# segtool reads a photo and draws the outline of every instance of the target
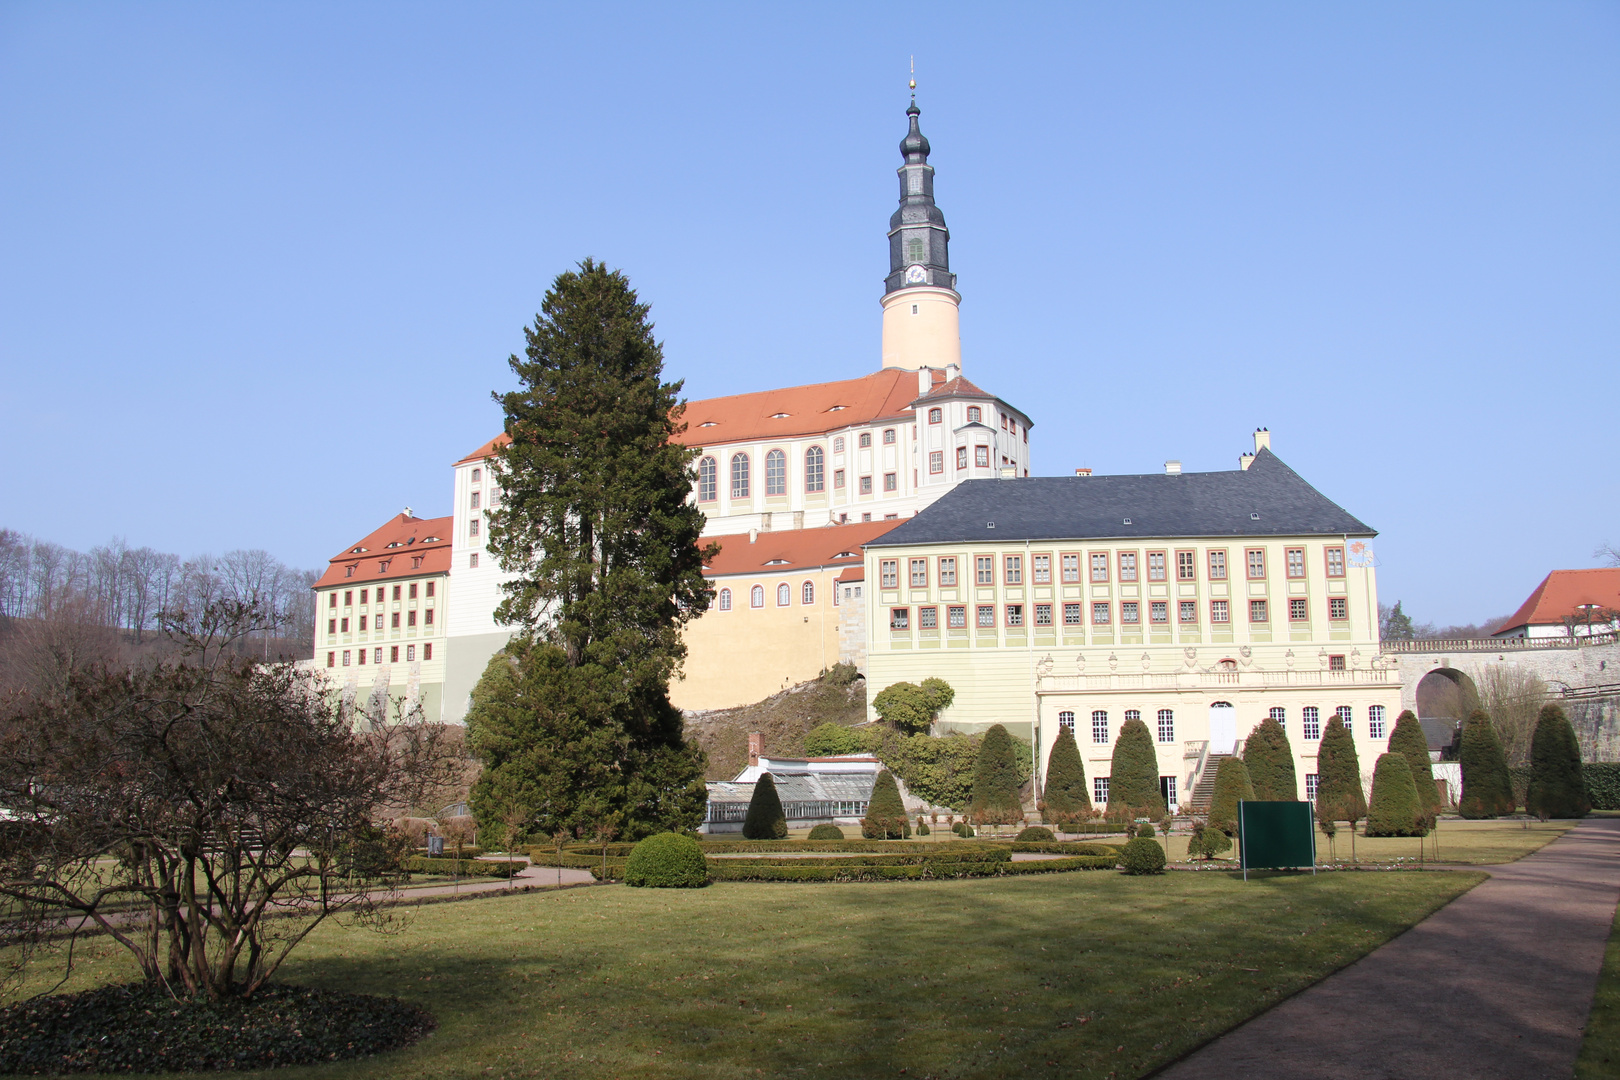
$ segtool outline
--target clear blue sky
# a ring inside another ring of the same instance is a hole
[[[1325,493],[1379,530],[1380,593],[1422,620],[1469,621],[1512,610],[1549,568],[1588,566],[1596,543],[1620,540],[1615,413],[1620,322],[1620,6],[1612,3],[955,5],[10,4],[0,14],[0,523],[80,548],[115,536],[183,554],[260,546],[297,565],[318,565],[408,503],[423,515],[449,513],[451,463],[500,429],[489,391],[511,384],[506,365],[551,278],[588,254],[625,270],[653,309],[671,373],[696,397],[861,375],[879,364],[879,305],[910,55],[917,55],[919,95],[961,291],[965,373],[1031,414],[1037,472],[1233,468],[1255,425],[1270,426],[1276,452]]]

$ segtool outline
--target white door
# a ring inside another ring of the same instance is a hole
[[[1233,754],[1236,740],[1236,709],[1228,703],[1218,702],[1211,706],[1209,712],[1209,753],[1214,754]]]

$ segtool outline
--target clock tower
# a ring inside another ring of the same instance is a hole
[[[882,367],[912,370],[960,365],[959,295],[955,290],[956,278],[949,268],[948,251],[949,233],[943,214],[934,201],[934,168],[928,164],[930,145],[919,129],[920,110],[913,97],[908,113],[910,130],[899,146],[905,162],[897,171],[900,183],[900,205],[891,217],[889,232],[890,267],[883,298]]]

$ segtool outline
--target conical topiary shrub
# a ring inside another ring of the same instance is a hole
[[[1464,723],[1461,733],[1459,759],[1462,776],[1462,793],[1458,803],[1461,817],[1472,819],[1485,819],[1513,813],[1515,807],[1510,775],[1498,737],[1487,713],[1476,709]]]
[[[1286,731],[1280,722],[1268,716],[1251,733],[1244,743],[1243,758],[1254,793],[1253,798],[1263,801],[1299,801],[1299,795],[1295,759]]]
[[[1376,762],[1372,792],[1367,816],[1366,835],[1383,837],[1422,836],[1427,833],[1427,810],[1421,803],[1410,765],[1405,755],[1397,751],[1381,755]]]
[[[1220,762],[1217,772],[1208,823],[1209,828],[1217,829],[1229,836],[1237,835],[1238,805],[1240,800],[1253,801],[1256,797],[1244,760],[1229,755]]]
[[[1532,739],[1531,773],[1526,802],[1526,811],[1541,818],[1577,818],[1585,816],[1591,808],[1581,765],[1579,745],[1572,726],[1559,705],[1549,704],[1541,709]]]
[[[977,823],[1015,824],[1023,821],[1023,810],[1019,794],[1020,782],[1017,770],[1013,742],[1005,727],[997,723],[987,731],[981,741],[972,779],[972,816]]]
[[[1122,723],[1113,751],[1110,770],[1108,812],[1111,819],[1128,820],[1137,816],[1145,816],[1155,820],[1162,818],[1167,812],[1160,789],[1157,756],[1152,737],[1145,723],[1138,718]]]
[[[1325,728],[1318,752],[1318,786],[1315,816],[1320,820],[1349,822],[1351,826],[1352,854],[1354,859],[1355,823],[1366,816],[1367,806],[1361,780],[1358,755],[1350,732],[1340,717],[1335,715]]]
[[[783,839],[787,836],[787,824],[784,811],[771,774],[767,772],[761,774],[755,784],[743,825],[743,835],[746,839],[759,840]]]
[[[1445,809],[1444,801],[1434,779],[1427,741],[1418,718],[1411,710],[1402,710],[1389,739],[1389,751],[1401,753],[1406,759],[1412,772],[1420,806],[1429,819]]]
[[[883,769],[877,775],[869,802],[866,815],[862,820],[862,836],[869,839],[902,839],[908,828],[906,813],[895,779],[888,769]]]
[[[1063,824],[1087,820],[1091,815],[1092,808],[1082,761],[1072,731],[1066,727],[1060,727],[1049,758],[1044,791],[1043,815],[1047,821]]]

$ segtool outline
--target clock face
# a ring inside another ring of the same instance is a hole
[[[926,272],[923,266],[914,264],[907,269],[905,277],[906,283],[915,284],[923,283],[926,279]]]

